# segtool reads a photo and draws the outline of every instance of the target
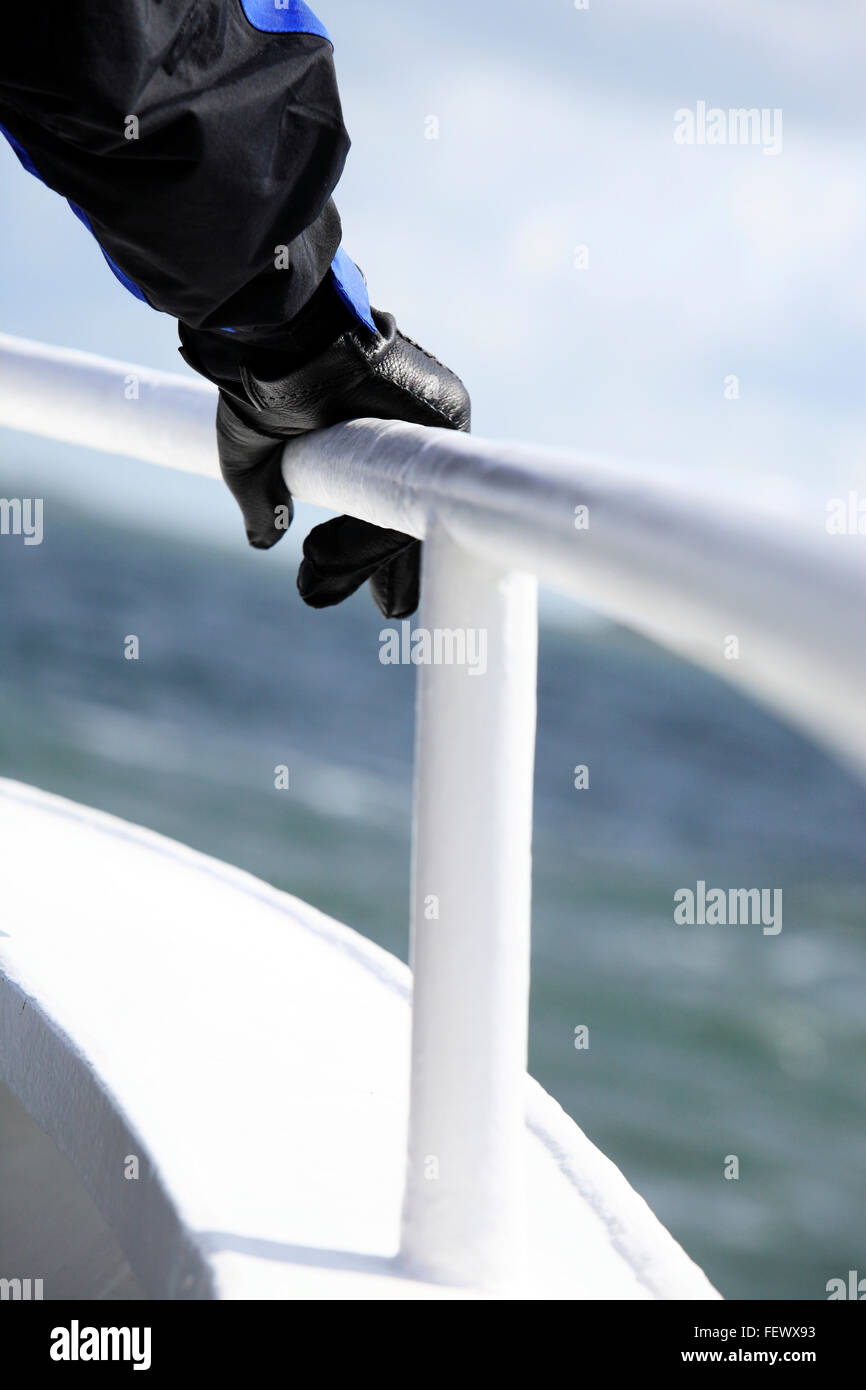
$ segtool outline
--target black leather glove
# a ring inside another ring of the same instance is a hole
[[[400,419],[419,424],[466,430],[470,428],[470,401],[462,382],[436,359],[400,333],[392,316],[374,309],[375,335],[351,318],[349,327],[334,316],[345,312],[320,295],[319,303],[282,343],[269,346],[219,343],[224,362],[216,363],[213,335],[181,329],[185,359],[221,386],[216,418],[221,473],[241,508],[250,545],[266,550],[279,540],[292,519],[292,502],[281,473],[282,442],[288,437],[354,418]],[[415,611],[419,600],[420,542],[408,535],[344,516],[316,526],[305,539],[297,586],[304,601],[315,609],[330,606],[348,597],[369,579],[373,598],[385,618],[405,618]],[[328,346],[308,357],[308,349],[333,333],[335,325],[343,332]],[[232,354],[235,370],[230,370],[226,353]]]

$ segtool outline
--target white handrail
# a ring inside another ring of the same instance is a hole
[[[393,422],[356,421],[295,440],[285,449],[284,476],[295,497],[427,539],[421,628],[487,632],[487,670],[483,678],[447,664],[419,666],[413,888],[413,958],[416,969],[411,1114],[403,1251],[408,1265],[429,1277],[493,1286],[520,1260],[522,1182],[518,1162],[528,1001],[529,873],[535,670],[535,616],[530,574],[572,593],[753,692],[860,766],[866,767],[864,588],[866,563],[856,539],[827,535],[819,518],[794,518],[710,494],[687,479],[659,478],[634,469]],[[218,477],[213,434],[214,391],[205,383],[0,335],[0,424],[189,471]]]
[[[822,516],[784,514],[744,497],[716,496],[700,482],[526,445],[506,444],[398,423],[357,421],[298,439],[286,448],[286,477],[297,498],[423,536],[433,514],[460,545],[502,567],[524,571],[577,596],[757,695],[841,753],[866,765],[866,724],[862,712],[866,656],[863,603],[866,549],[863,537],[827,535]],[[218,478],[212,423],[214,388],[198,380],[0,334],[0,425]],[[576,506],[588,507],[589,529],[574,527]],[[727,659],[725,638],[738,637],[740,657]]]

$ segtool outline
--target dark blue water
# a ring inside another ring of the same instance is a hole
[[[617,630],[593,637],[547,628],[541,640],[531,1069],[611,1157],[728,1297],[823,1299],[827,1280],[855,1268],[866,1274],[862,1216],[866,952],[864,915],[866,792],[828,758],[730,689]],[[413,672],[378,663],[379,618],[366,595],[325,615],[302,608],[285,573],[260,555],[216,553],[105,525],[53,503],[43,546],[24,548],[19,538],[0,538],[0,772],[127,817],[243,867],[319,906],[406,957]],[[757,926],[686,928],[673,923],[673,893],[702,879],[712,886],[783,888],[783,931],[766,937]],[[289,793],[274,790],[276,764],[292,769]],[[140,661],[122,659],[126,634],[140,637]],[[573,789],[574,765],[590,766],[590,789]],[[574,1029],[589,1026],[589,1049],[574,1049]],[[723,1177],[729,1154],[739,1158],[739,1180]]]

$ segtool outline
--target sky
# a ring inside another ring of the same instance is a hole
[[[473,397],[475,434],[567,447],[583,454],[712,475],[756,501],[775,489],[825,498],[866,486],[866,408],[863,389],[866,312],[863,70],[866,57],[866,17],[858,0],[711,0],[588,0],[588,9],[564,0],[438,0],[435,5],[409,0],[319,0],[317,10],[332,33],[352,151],[338,194],[346,248],[366,271],[373,301],[464,377]],[[26,175],[5,147],[0,153],[0,331],[184,372],[173,322],[136,302],[111,276],[90,237],[57,197]],[[31,471],[78,502],[137,523],[182,532],[192,506],[217,544],[244,544],[232,503],[212,483],[1,431],[0,471]],[[781,110],[781,150],[741,144],[685,146],[674,141],[675,112],[708,107]],[[289,550],[295,550],[311,517],[303,508]]]

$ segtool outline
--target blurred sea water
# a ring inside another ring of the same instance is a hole
[[[542,629],[536,807],[531,1071],[610,1156],[727,1297],[823,1299],[828,1279],[865,1269],[863,1131],[866,1103],[866,934],[864,928],[866,789],[820,751],[720,681],[684,665],[619,629],[573,630],[560,622]],[[17,536],[0,540],[0,772],[156,829],[253,872],[343,920],[404,958],[407,954],[413,670],[378,662],[380,620],[366,593],[327,614],[304,609],[289,579],[263,556],[186,546],[176,537],[122,528],[56,503],[41,546],[26,548]],[[701,879],[710,886],[783,888],[785,925],[777,937],[756,927],[683,927],[673,923],[673,893]],[[291,768],[290,791],[274,790],[274,767]],[[140,637],[140,660],[122,659],[127,634]],[[574,788],[576,765],[589,766],[590,787]],[[731,1155],[739,1158],[739,1180],[723,1176]],[[573,1045],[580,1024],[589,1029],[589,1048]]]

